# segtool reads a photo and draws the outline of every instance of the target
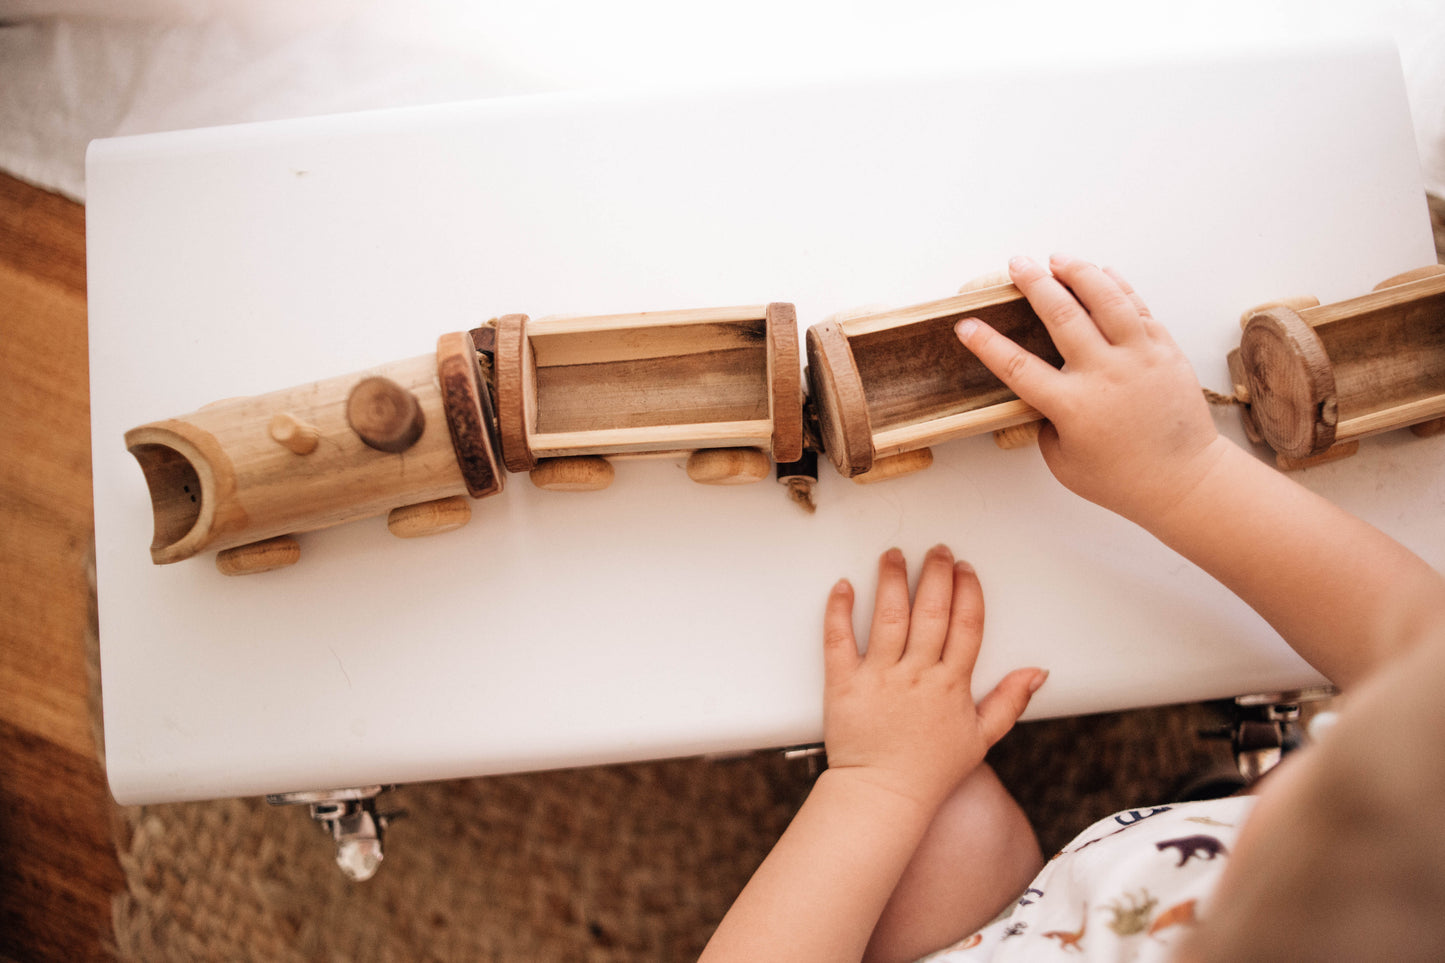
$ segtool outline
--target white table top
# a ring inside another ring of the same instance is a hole
[[[619,463],[613,488],[586,496],[539,492],[518,475],[459,532],[415,541],[392,539],[380,518],[305,535],[300,565],[253,578],[227,579],[205,557],[160,568],[149,564],[150,507],[141,472],[121,442],[125,429],[223,398],[286,387],[430,351],[437,335],[504,313],[597,313],[791,300],[803,328],[845,307],[933,300],[1020,252],[1068,251],[1120,267],[1174,331],[1206,384],[1223,390],[1241,309],[1296,292],[1335,301],[1434,258],[1402,85],[1392,50],[1365,46],[1151,64],[980,72],[668,94],[566,94],[117,139],[93,143],[87,168],[93,455],[108,772],[118,802],[138,803],[456,777],[815,742],[821,737],[820,612],[828,586],[846,574],[869,596],[876,554],[897,544],[913,559],[942,540],[979,568],[990,606],[978,691],[1018,665],[1052,668],[1028,715],[1035,718],[1299,686],[1320,680],[1257,617],[1207,576],[1123,521],[1066,493],[1032,450],[1000,452],[986,436],[939,446],[932,470],[885,485],[857,486],[823,468],[816,516],[804,516],[772,483],[723,490],[688,484],[677,460]],[[1301,481],[1377,524],[1438,565],[1445,563],[1445,441],[1398,433],[1365,442],[1359,456],[1300,474]],[[1234,415],[1220,414],[1221,428],[1243,444]]]

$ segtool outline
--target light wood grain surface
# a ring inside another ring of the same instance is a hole
[[[108,959],[111,895],[124,886],[111,836],[111,805],[99,762],[88,702],[85,639],[89,617],[87,566],[93,539],[91,487],[83,208],[0,174],[0,401],[6,416],[0,419],[0,957],[24,961]]]

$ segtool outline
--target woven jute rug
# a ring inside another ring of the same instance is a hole
[[[332,860],[332,844],[299,809],[276,810],[255,799],[128,809],[129,838],[119,848],[129,890],[114,901],[114,928],[120,958],[131,960],[682,960],[694,957],[806,792],[807,773],[774,757],[745,763],[671,762],[408,786],[392,794],[411,814],[388,832],[386,859],[373,880],[347,883]]]
[[[373,880],[348,882],[333,862],[333,844],[299,807],[276,808],[254,799],[116,808],[117,850],[128,885],[113,901],[115,955],[125,961],[263,960],[268,961],[681,961],[695,958],[732,901],[801,805],[813,780],[807,763],[769,753],[728,761],[683,760],[411,785],[384,796],[387,807],[409,811],[388,830],[386,859]],[[1211,706],[1191,705],[1023,724],[995,748],[989,759],[1033,820],[1047,854],[1088,824],[1117,809],[1168,801],[1184,777],[1228,759],[1222,744],[1200,740],[1195,731],[1218,721]]]
[[[277,809],[252,799],[124,808],[118,849],[128,888],[114,902],[114,943],[122,960],[495,960],[600,961],[693,959],[805,796],[811,780],[805,766],[774,755],[727,762],[689,760],[406,786],[392,795],[412,815],[392,825],[384,864],[372,881],[347,882],[332,861],[332,844],[299,809]],[[1033,817],[1048,852],[1089,822],[1119,808],[1164,801],[1195,755],[1197,706],[1023,726],[996,754],[995,764]]]

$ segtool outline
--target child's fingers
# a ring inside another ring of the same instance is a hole
[[[825,608],[823,629],[825,682],[830,683],[839,680],[855,667],[860,658],[852,623],[854,596],[851,584],[845,578],[836,583],[829,594]]]
[[[948,634],[953,597],[953,555],[946,546],[936,545],[925,557],[911,612],[909,630],[904,659],[922,666],[938,663]]]
[[[956,336],[983,364],[1021,399],[1048,416],[1053,408],[1056,380],[1063,377],[1061,372],[976,318],[967,318],[960,321],[955,328]]]
[[[1105,267],[1101,269],[1132,301],[1136,310],[1142,319],[1152,320],[1152,314],[1148,307],[1129,282],[1115,269],[1111,267]]]
[[[1162,339],[1172,343],[1172,339],[1165,328],[1159,324],[1148,307],[1129,282],[1115,269],[1108,267],[1102,269],[1132,301],[1139,315],[1142,328],[1147,337],[1154,339]]]
[[[1014,670],[1004,677],[990,693],[977,703],[980,728],[988,746],[992,746],[1010,730],[1025,710],[1032,696],[1047,678],[1047,670],[1035,668]]]
[[[1110,343],[1118,345],[1144,336],[1143,323],[1136,303],[1114,280],[1092,263],[1056,254],[1050,261],[1054,274],[1068,286]]]
[[[982,588],[974,569],[966,562],[958,562],[952,567],[953,599],[946,642],[942,655],[944,663],[964,677],[971,675],[982,641],[985,608]]]
[[[1072,293],[1056,278],[1029,258],[1016,256],[1009,264],[1010,275],[1048,330],[1055,345],[1066,363],[1077,363],[1106,346],[1105,337]]]
[[[867,656],[886,665],[896,662],[902,656],[908,636],[910,617],[910,602],[905,561],[901,552],[895,548],[883,554],[880,559],[874,610],[867,646]]]

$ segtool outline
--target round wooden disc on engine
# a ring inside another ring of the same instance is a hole
[[[493,433],[494,418],[488,389],[483,382],[478,362],[477,348],[471,335],[465,332],[453,332],[440,336],[437,345],[437,368],[443,408],[459,468],[472,498],[481,498],[502,491],[505,476],[497,455],[498,444]]]
[[[360,439],[371,448],[390,453],[399,453],[409,448],[419,440],[425,428],[425,418],[419,402],[413,394],[392,379],[373,375],[360,381],[349,394],[346,409],[348,422]]]

